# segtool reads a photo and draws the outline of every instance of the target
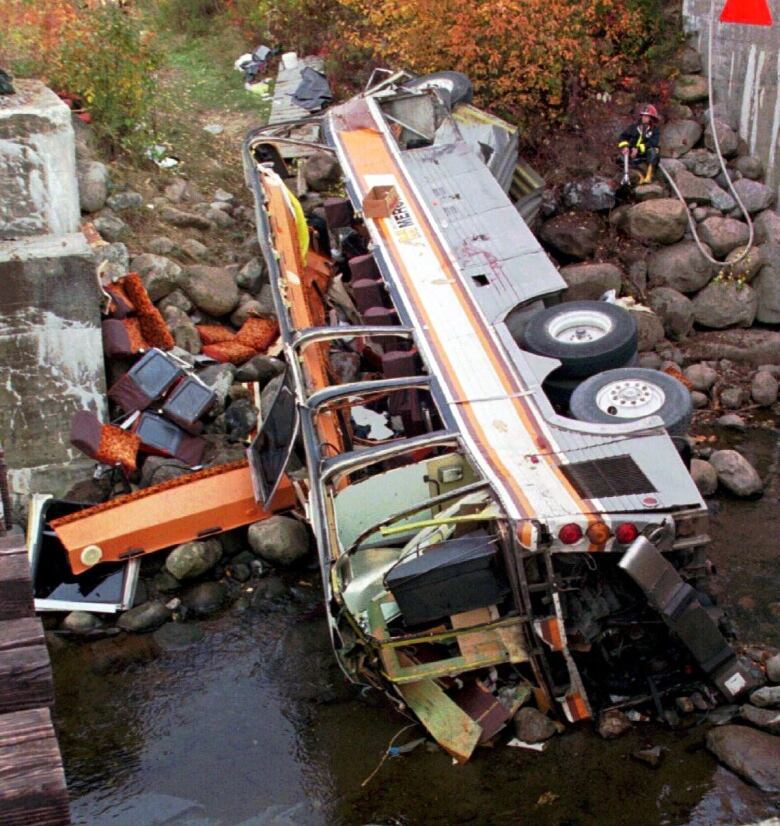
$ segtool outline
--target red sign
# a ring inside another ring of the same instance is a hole
[[[772,26],[773,20],[767,0],[727,0],[720,17],[720,22],[751,25]]]

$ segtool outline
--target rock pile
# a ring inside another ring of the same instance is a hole
[[[780,792],[780,723],[780,654],[776,654],[765,662],[767,677],[772,684],[752,692],[750,701],[739,708],[740,724],[728,725],[712,728],[706,738],[708,748],[727,767],[764,791],[772,793]]]
[[[117,279],[137,271],[150,298],[162,315],[176,344],[173,351],[217,396],[216,406],[205,415],[203,437],[207,443],[203,465],[213,466],[244,458],[247,437],[257,425],[257,414],[244,382],[255,382],[262,393],[285,369],[280,359],[263,352],[220,363],[204,356],[215,330],[231,338],[251,319],[275,319],[273,299],[255,231],[254,212],[222,188],[206,197],[186,178],[174,177],[149,204],[138,192],[112,185],[108,167],[97,159],[89,131],[79,121],[77,145],[81,209],[106,243],[95,245],[96,262],[103,265],[104,278]],[[92,636],[126,631],[135,633],[154,632],[182,646],[197,640],[197,634],[181,634],[175,628],[181,620],[204,617],[230,606],[272,611],[274,602],[289,595],[284,570],[310,563],[309,527],[295,519],[281,516],[204,540],[190,542],[143,558],[134,606],[112,623],[106,617],[74,610],[62,619],[59,627],[70,634]],[[144,488],[190,473],[192,468],[174,458],[149,455],[131,480],[133,489]],[[96,501],[107,493],[95,481],[86,479],[65,496],[74,501]],[[156,218],[159,235],[150,237],[140,249],[132,226],[148,225],[149,217]],[[130,366],[118,359],[107,363],[110,384]],[[216,249],[226,237],[231,249],[218,261]],[[313,192],[306,208],[318,206],[318,196]]]
[[[667,117],[661,128],[661,166],[683,195],[682,204],[661,171],[654,183],[636,187],[625,203],[611,171],[564,184],[560,193],[546,196],[539,236],[559,266],[568,286],[564,300],[596,298],[608,290],[628,293],[651,312],[634,313],[640,328],[639,347],[645,366],[663,369],[669,362],[691,367],[704,359],[715,374],[706,387],[693,386],[695,407],[715,414],[748,406],[771,408],[777,404],[776,375],[767,376],[765,365],[780,366],[780,331],[757,328],[753,325],[780,325],[780,214],[775,209],[774,192],[763,183],[764,167],[736,131],[737,126],[721,108],[716,108],[714,126],[726,164],[725,175],[717,158],[708,104],[706,78],[701,75],[701,61],[696,51],[687,46],[679,52],[671,102],[661,111]],[[719,365],[724,358],[752,366],[729,378],[742,386],[741,395],[730,393]],[[755,242],[747,255],[742,257],[750,235],[746,219],[729,188],[730,180],[754,222]],[[690,210],[702,246],[695,241],[689,223]],[[717,265],[708,261],[702,251],[724,263]]]

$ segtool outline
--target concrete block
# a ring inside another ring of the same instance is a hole
[[[70,420],[75,410],[91,409],[104,419],[106,388],[99,311],[100,292],[97,283],[93,254],[83,235],[79,234],[34,237],[12,242],[0,242],[0,431],[12,480],[31,477],[19,472],[34,468],[39,476],[48,468],[84,458],[69,443]]]
[[[28,236],[73,233],[77,231],[80,213],[75,161],[75,142],[70,110],[52,91],[38,81],[15,79],[16,95],[0,96],[0,233],[0,240],[20,238]]]

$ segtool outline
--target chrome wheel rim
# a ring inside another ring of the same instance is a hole
[[[607,315],[597,311],[581,310],[574,310],[559,314],[548,323],[547,330],[551,337],[559,342],[569,344],[587,344],[599,340],[608,334],[613,328],[613,322]]]
[[[655,414],[660,410],[665,401],[665,394],[661,387],[651,382],[639,379],[624,379],[608,383],[596,393],[596,404],[601,411],[617,418],[639,418]]]

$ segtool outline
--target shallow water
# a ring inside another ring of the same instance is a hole
[[[101,826],[252,826],[396,824],[533,824],[537,826],[654,826],[747,824],[780,815],[780,804],[718,767],[703,747],[702,727],[675,733],[647,723],[617,741],[602,741],[588,727],[554,739],[544,754],[509,749],[480,750],[467,766],[454,766],[446,754],[421,747],[404,756],[388,759],[365,788],[361,784],[375,768],[392,737],[409,722],[375,698],[356,696],[346,688],[330,654],[324,619],[311,617],[318,600],[317,587],[295,586],[294,597],[273,605],[273,610],[235,609],[202,624],[204,637],[183,650],[162,650],[151,636],[58,646],[53,653],[57,698],[55,713],[71,796],[74,823]],[[780,646],[780,620],[769,606],[779,600],[780,558],[776,545],[780,527],[777,433],[765,431],[748,436],[745,451],[773,481],[762,500],[746,503],[722,497],[714,501],[714,559],[721,573],[722,600],[732,615],[743,640]],[[631,760],[631,752],[645,745],[661,745],[669,750],[657,771]],[[399,744],[422,736],[418,727],[402,734]]]

